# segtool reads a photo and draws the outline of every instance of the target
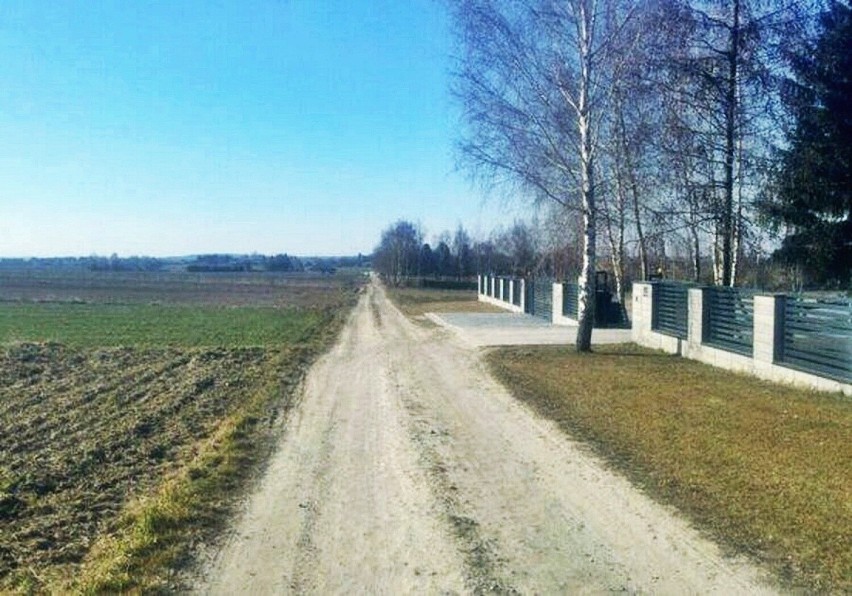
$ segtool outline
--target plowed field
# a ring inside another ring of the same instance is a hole
[[[125,299],[132,291],[127,280],[118,279],[115,286],[125,302],[81,302],[68,279],[52,284],[41,278],[42,295],[29,286],[26,298],[0,303],[0,589],[47,590],[76,575],[95,541],[114,531],[122,512],[197,459],[224,421],[252,407],[250,421],[256,428],[258,444],[281,412],[290,407],[295,388],[309,362],[334,334],[346,305],[354,294],[350,285],[329,279],[314,287],[312,300],[301,285],[297,296],[286,296],[287,284],[274,284],[283,308],[270,307],[270,283],[257,284],[259,309],[251,300],[251,284],[242,283],[236,302],[242,306],[227,305],[227,285],[220,279],[215,285],[217,294],[192,307],[192,299],[204,290],[192,285],[179,301],[180,306],[151,304],[154,288],[144,291],[143,305]]]

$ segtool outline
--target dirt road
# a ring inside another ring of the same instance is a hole
[[[528,411],[489,376],[477,353],[443,329],[416,325],[399,313],[376,284],[369,286],[336,347],[311,370],[300,405],[257,493],[249,500],[227,543],[207,567],[200,593],[466,593],[489,590],[529,593],[596,593],[616,591],[685,594],[691,593],[748,594],[774,591],[763,575],[744,562],[729,560],[670,511],[654,503],[551,425]]]

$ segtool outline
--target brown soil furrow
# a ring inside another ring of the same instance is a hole
[[[154,486],[166,471],[187,457],[199,439],[212,432],[223,416],[239,405],[242,394],[266,383],[275,372],[270,353],[259,350],[131,350],[73,350],[54,345],[30,345],[7,348],[0,369],[11,382],[0,385],[2,431],[0,435],[0,531],[0,586],[42,568],[78,564],[107,520],[113,519],[129,500]]]

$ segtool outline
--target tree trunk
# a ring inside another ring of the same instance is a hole
[[[743,142],[741,136],[738,143],[736,187],[737,189],[736,204],[736,211],[733,224],[732,259],[731,276],[731,287],[735,286],[737,278],[739,265],[742,254],[743,222],[743,206],[742,185],[743,175],[742,171],[743,155]]]
[[[639,187],[630,150],[621,102],[617,101],[616,108],[618,110],[620,145],[623,153],[632,200],[632,205],[637,235],[641,271],[640,274],[642,281],[647,281],[649,272],[648,265],[647,245],[641,221]]]
[[[605,227],[610,248],[610,258],[613,270],[613,275],[615,279],[617,300],[623,307],[625,298],[624,268],[625,207],[626,201],[621,168],[615,165],[613,175],[616,186],[616,205],[617,217],[614,225],[611,204],[605,199],[602,203],[602,213],[605,219]]]
[[[733,218],[732,231],[731,254],[731,274],[728,286],[733,287],[736,285],[737,273],[739,262],[739,257],[741,245],[741,219],[741,209],[738,208]]]
[[[714,285],[723,285],[723,266],[722,268],[723,260],[723,251],[721,243],[721,236],[718,224],[714,233],[713,252],[713,263]]]
[[[701,271],[701,264],[700,245],[697,225],[693,221],[693,225],[690,226],[690,231],[692,239],[693,267],[693,278],[696,283],[700,283]]]
[[[592,64],[591,39],[591,15],[585,1],[580,1],[580,55],[581,61],[580,86],[577,119],[580,141],[580,166],[581,194],[583,218],[583,263],[580,277],[578,319],[578,329],[576,346],[577,352],[590,352],[595,313],[596,218],[596,207],[595,202],[592,125],[591,111],[589,103]]]
[[[593,208],[588,205],[594,205],[593,186],[587,183],[584,174],[583,189],[583,204],[584,240],[583,261],[579,283],[578,334],[577,332],[576,348],[578,352],[591,352],[591,340],[595,314],[595,249],[596,237]],[[591,164],[584,168],[584,172],[591,170]]]
[[[734,226],[733,222],[734,188],[734,164],[736,152],[736,133],[737,101],[740,25],[740,0],[733,0],[733,19],[731,31],[731,42],[727,57],[728,61],[728,75],[726,83],[725,108],[724,186],[724,201],[721,222],[722,245],[721,250],[721,285],[726,286],[733,285],[732,275]]]

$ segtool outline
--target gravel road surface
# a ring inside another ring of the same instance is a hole
[[[206,566],[198,592],[207,594],[338,593],[469,593],[485,591],[529,593],[570,593],[749,594],[774,592],[769,579],[746,562],[727,558],[672,511],[653,502],[552,425],[517,402],[489,375],[477,350],[445,328],[412,324],[387,300],[381,287],[374,282],[364,294],[335,348],[314,366],[277,452],[255,494],[248,499],[225,544]]]

